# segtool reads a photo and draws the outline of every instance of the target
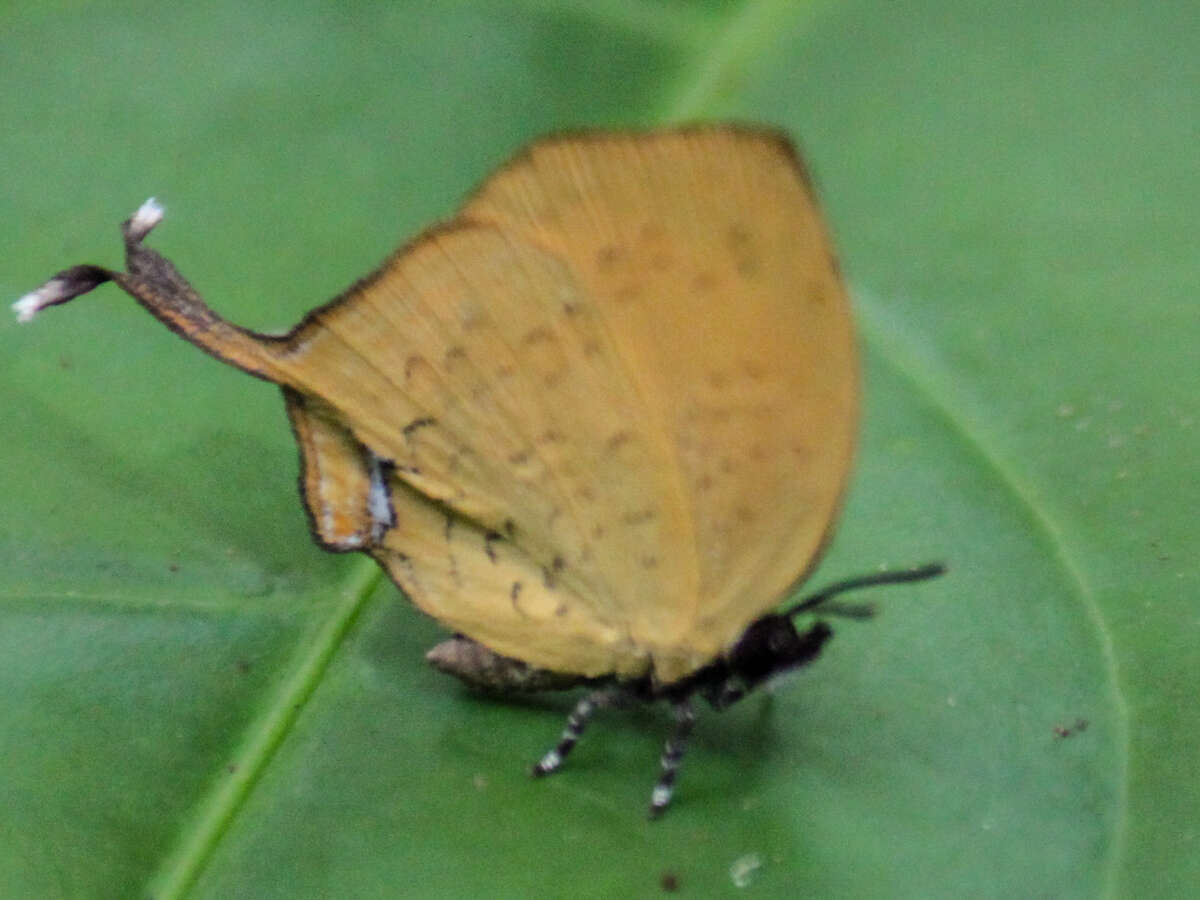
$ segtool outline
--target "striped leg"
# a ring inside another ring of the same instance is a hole
[[[648,814],[650,818],[657,818],[670,803],[680,763],[686,751],[689,737],[695,722],[695,714],[689,699],[685,699],[673,705],[675,728],[665,746],[661,760],[662,770],[660,777],[653,790],[651,802]]]
[[[569,715],[559,743],[542,758],[533,768],[531,774],[536,777],[547,775],[556,771],[581,737],[589,722],[597,710],[618,704],[622,692],[614,687],[590,692],[580,700]]]

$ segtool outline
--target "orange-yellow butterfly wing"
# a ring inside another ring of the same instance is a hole
[[[848,302],[826,229],[801,166],[786,141],[768,132],[722,128],[689,130],[645,136],[602,136],[542,141],[484,185],[462,213],[467,220],[492,223],[561,258],[604,315],[604,325],[636,385],[645,415],[674,466],[687,517],[694,548],[656,547],[656,554],[680,553],[695,560],[696,601],[667,585],[653,616],[635,606],[625,608],[635,640],[644,640],[645,628],[669,615],[687,622],[677,654],[656,653],[656,672],[668,681],[735,640],[748,622],[776,604],[784,591],[814,564],[837,511],[851,459],[857,423],[857,363]],[[631,566],[609,576],[618,585],[646,577]]]
[[[394,257],[380,272],[307,320],[276,355],[276,374],[289,384],[289,409],[305,458],[305,493],[317,535],[328,545],[373,552],[418,605],[440,620],[495,650],[546,668],[589,674],[645,674],[656,646],[676,647],[688,620],[675,610],[650,644],[635,639],[627,609],[651,609],[664,597],[663,583],[695,603],[694,563],[674,465],[637,399],[636,388],[603,325],[601,313],[558,258],[493,226],[466,223],[433,231]],[[387,467],[395,523],[372,540],[368,477],[332,478],[357,445]],[[656,548],[680,548],[680,553],[656,553]]]
[[[340,550],[367,549],[404,588],[412,601],[458,632],[473,633],[513,655],[527,651],[531,635],[551,626],[554,638],[543,645],[542,666],[559,671],[601,675],[615,672],[623,664],[632,676],[643,673],[649,660],[629,645],[623,631],[598,619],[589,605],[579,602],[576,590],[560,581],[561,569],[542,565],[511,538],[455,513],[450,506],[435,503],[382,466],[343,423],[343,413],[312,397],[290,390],[286,392],[288,410],[303,456],[302,483],[315,534],[327,546]]]
[[[288,402],[306,458],[306,493],[318,535],[358,534],[423,610],[499,652],[557,671],[636,676],[652,669],[662,681],[676,680],[714,657],[811,565],[830,526],[848,469],[855,424],[855,357],[846,299],[811,192],[788,145],[773,135],[731,128],[569,138],[541,142],[485,183],[454,223],[423,236],[340,300],[311,315],[277,355],[278,375],[310,403]],[[315,475],[358,447],[386,467],[393,519],[384,530],[371,514],[371,477],[325,482]]]
[[[767,132],[709,127],[648,134],[564,137],[540,142],[488,180],[455,220],[416,239],[373,275],[278,339],[252,333],[219,319],[169,262],[141,244],[163,213],[150,201],[123,225],[130,272],[83,266],[66,270],[17,304],[23,318],[113,279],[173,329],[222,360],[281,385],[302,454],[304,495],[315,534],[327,547],[372,553],[423,609],[495,651],[562,673],[679,679],[713,659],[813,564],[832,522],[848,470],[855,427],[856,367],[849,311],[830,245],[803,172],[786,141]]]

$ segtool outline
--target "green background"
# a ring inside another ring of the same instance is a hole
[[[420,654],[440,633],[361,557],[324,555],[311,544],[295,490],[296,456],[277,392],[188,348],[111,287],[27,326],[0,323],[0,560],[0,895],[16,897],[657,896],[668,873],[687,897],[1182,897],[1200,884],[1198,446],[1200,25],[1193,2],[884,3],[582,2],[103,4],[65,1],[0,6],[0,294],[14,299],[69,263],[121,263],[116,224],[151,193],[170,209],[154,239],[223,315],[254,329],[281,329],[373,267],[401,240],[438,217],[526,140],[555,129],[728,118],[775,123],[797,136],[818,181],[856,300],[867,374],[866,426],[852,494],[820,580],[939,557],[954,567],[947,579],[881,593],[885,614],[870,624],[845,623],[823,660],[776,692],[700,720],[674,808],[657,824],[642,817],[668,720],[661,708],[605,715],[560,776],[533,783],[525,769],[557,735],[570,696],[514,704],[478,699],[425,667]],[[751,870],[744,889],[730,877],[734,864]]]

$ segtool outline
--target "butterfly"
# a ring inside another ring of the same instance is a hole
[[[558,743],[532,770],[537,776],[558,770],[596,710],[625,702],[667,700],[675,718],[649,808],[655,816],[668,806],[695,717],[695,696],[723,709],[776,675],[812,662],[832,633],[826,617],[866,615],[869,608],[837,600],[847,590],[931,578],[945,569],[937,564],[841,581],[779,612],[773,611],[812,570],[829,540],[849,473],[857,429],[858,374],[854,332],[846,289],[808,177],[789,140],[770,129],[711,125],[637,133],[580,133],[538,140],[485,181],[452,218],[421,233],[372,273],[282,335],[256,334],[220,319],[167,259],[144,244],[164,210],[151,199],[123,224],[126,271],[86,265],[64,270],[14,305],[21,320],[112,280],[176,333],[226,363],[280,386],[301,456],[301,489],[313,536],[330,551],[365,551],[381,565],[411,601],[455,634],[427,655],[433,665],[479,687],[507,692],[586,687]],[[816,620],[798,629],[802,612]]]

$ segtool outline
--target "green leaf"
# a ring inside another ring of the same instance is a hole
[[[369,270],[527,140],[550,130],[721,117],[777,123],[799,138],[820,187],[855,294],[866,356],[867,416],[854,487],[820,580],[937,558],[952,564],[941,582],[888,589],[876,621],[842,624],[825,658],[776,691],[700,720],[673,809],[653,825],[642,818],[668,719],[660,708],[602,716],[560,775],[534,783],[526,769],[557,736],[570,696],[520,703],[478,699],[425,667],[421,655],[440,633],[364,560],[314,549],[295,493],[296,455],[277,392],[195,353],[112,288],[26,326],[0,324],[0,377],[5,391],[0,592],[0,890],[9,897],[656,896],[671,875],[687,896],[735,895],[734,868],[756,896],[933,897],[1187,896],[1200,881],[1198,528],[1196,231],[1200,53],[1193,4],[707,3],[626,0],[359,4],[86,4],[60,1],[0,10],[5,242],[0,289],[13,300],[68,263],[120,263],[116,224],[151,193],[171,209],[155,240],[224,315],[251,328],[283,328]]]

